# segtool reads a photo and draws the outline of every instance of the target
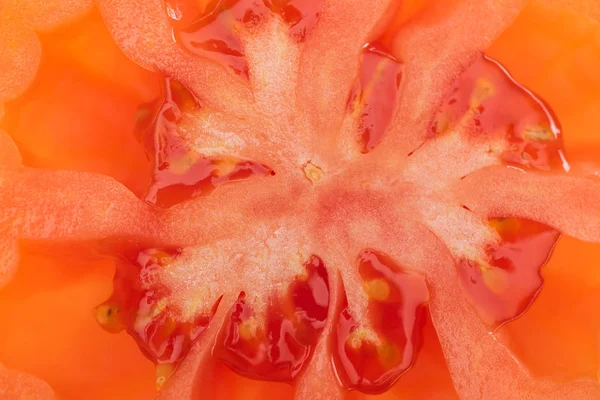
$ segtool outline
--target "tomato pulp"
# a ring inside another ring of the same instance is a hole
[[[586,68],[600,65],[598,23],[586,1],[568,8],[559,1],[546,5],[536,1],[379,1],[369,5],[335,0],[281,1],[102,0],[90,11],[90,2],[73,0],[56,10],[29,0],[22,10],[10,5],[0,10],[11,24],[2,29],[0,57],[16,60],[18,68],[0,69],[4,81],[0,144],[0,205],[3,224],[0,305],[12,323],[0,336],[0,361],[7,363],[0,376],[9,399],[30,393],[41,398],[151,398],[157,392],[161,398],[208,398],[266,397],[329,398],[407,395],[438,398],[600,397],[595,375],[597,321],[583,312],[568,313],[567,301],[582,309],[596,304],[596,274],[588,266],[598,252],[600,238],[600,187],[594,119],[581,111],[598,101],[600,87]],[[539,51],[552,84],[538,78],[535,63],[511,53]],[[573,328],[555,333],[550,310],[561,309]],[[57,363],[83,366],[66,374],[37,363],[42,356]],[[30,318],[47,335],[39,340],[22,333]],[[574,272],[564,272],[570,249],[581,252]],[[86,347],[81,356],[65,356],[74,342]],[[536,342],[559,347],[558,355],[546,354]],[[567,22],[560,34],[549,28],[557,19]],[[130,333],[108,336],[94,326],[93,316],[105,331]],[[561,97],[569,89],[573,105]]]

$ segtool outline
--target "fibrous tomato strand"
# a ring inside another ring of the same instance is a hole
[[[23,92],[33,80],[37,71],[39,65],[41,53],[41,45],[35,33],[26,26],[18,19],[14,20],[6,17],[6,26],[3,21],[3,28],[0,32],[0,80],[3,84],[0,88],[0,104],[14,98]],[[2,18],[2,10],[0,10],[0,18]]]
[[[17,240],[11,235],[9,233],[0,231],[0,289],[9,283],[15,275],[19,261],[19,250]]]
[[[490,167],[476,172],[456,184],[455,191],[460,202],[479,214],[485,216],[513,216],[535,220],[551,226],[569,235],[591,242],[600,242],[600,181],[595,177],[580,177],[567,174],[555,175],[545,175],[529,173],[506,167]]]
[[[93,0],[65,0],[58,2],[54,1],[50,2],[42,0],[5,0],[2,5],[5,7],[2,11],[13,15],[18,15],[22,17],[23,23],[35,30],[44,32],[52,30],[61,25],[66,24],[82,16],[92,8],[93,4]]]
[[[357,0],[324,0],[323,10],[316,27],[307,40],[301,55],[299,70],[297,91],[299,110],[309,118],[315,135],[321,140],[329,140],[322,137],[321,132],[335,132],[340,129],[346,102],[359,67],[357,56],[365,44],[371,41],[380,28],[378,24],[395,3],[389,0],[367,3]],[[330,51],[334,46],[337,51]]]
[[[230,295],[226,295],[220,300],[219,305],[206,330],[203,334],[203,340],[197,344],[191,351],[189,355],[177,366],[176,371],[161,389],[156,400],[166,400],[191,399],[205,396],[210,397],[215,378],[213,375],[215,369],[210,367],[216,361],[212,356],[213,347],[222,324],[227,316],[229,308],[235,301],[236,296]]]
[[[0,33],[0,83],[0,120],[2,116],[1,108],[3,102],[14,98],[23,92],[33,80],[39,66],[41,53],[41,47],[35,31],[48,30],[55,28],[80,16],[90,9],[92,4],[92,0],[69,0],[58,3],[35,0],[7,0],[0,5],[0,17],[3,21]]]
[[[146,209],[135,196],[120,184],[110,178],[96,174],[67,171],[54,171],[25,168],[0,170],[0,201],[3,205],[0,215],[0,220],[9,233],[19,238],[68,240],[69,239],[86,240],[99,239],[110,236],[145,236],[143,232],[148,226],[149,216]],[[38,188],[37,194],[31,191],[32,186]]]
[[[226,111],[234,115],[247,115],[252,112],[252,99],[250,90],[224,67],[212,61],[199,58],[187,53],[172,40],[171,28],[168,23],[166,12],[161,0],[100,0],[98,4],[109,30],[124,53],[139,64],[148,69],[162,72],[186,85],[199,97],[203,104],[215,110]],[[129,15],[138,15],[132,19]]]

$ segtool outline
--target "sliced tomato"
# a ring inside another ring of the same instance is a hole
[[[600,169],[593,157],[571,163],[567,150],[590,143],[587,139],[567,139],[573,127],[590,130],[557,94],[538,82],[534,92],[553,97],[558,116],[568,115],[564,133],[550,106],[528,88],[537,70],[507,57],[512,45],[535,17],[542,16],[541,33],[563,5],[515,0],[363,1],[353,0],[276,1],[98,0],[98,8],[79,23],[45,35],[38,32],[81,14],[91,3],[73,0],[65,10],[53,10],[47,24],[40,20],[38,7],[0,10],[10,21],[0,32],[0,60],[19,59],[18,68],[0,68],[0,101],[5,102],[0,147],[1,284],[11,281],[0,296],[0,306],[15,324],[0,332],[0,355],[8,367],[44,378],[59,396],[109,398],[149,396],[148,381],[139,378],[137,371],[149,372],[140,352],[154,363],[159,398],[229,398],[274,395],[304,399],[364,398],[381,392],[382,399],[404,394],[441,398],[510,398],[517,387],[524,398],[600,398],[598,382],[563,380],[592,374],[590,357],[574,356],[570,375],[556,366],[556,357],[541,357],[554,367],[540,367],[529,349],[536,336],[530,332],[550,319],[538,304],[558,306],[543,295],[544,267],[561,233],[592,242],[600,242]],[[18,383],[39,394],[49,388],[29,376],[0,370],[12,396]],[[589,333],[597,323],[574,333],[561,333],[561,338],[585,338],[576,352],[594,351]],[[548,268],[550,293],[576,297],[566,286],[557,289],[557,270]],[[33,320],[48,337],[26,343],[32,333],[23,327]],[[584,72],[586,102],[595,102],[594,77]],[[58,350],[76,346],[87,357],[84,364]],[[93,315],[105,330],[115,333],[125,330],[133,337],[104,335],[92,322]],[[574,58],[591,64],[594,52],[585,47]],[[581,24],[582,37],[596,39],[597,27]],[[429,369],[436,373],[429,388],[423,382]],[[533,365],[530,376],[514,356]],[[117,342],[116,354],[102,350]],[[38,364],[39,352],[52,362]],[[76,341],[78,329],[89,343]],[[570,14],[568,27],[581,21]]]

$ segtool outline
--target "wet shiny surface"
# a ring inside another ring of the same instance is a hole
[[[464,260],[458,263],[458,270],[461,283],[472,303],[486,323],[496,326],[516,318],[523,314],[531,304],[543,286],[543,281],[541,270],[548,260],[560,236],[556,230],[536,222],[514,218],[498,218],[490,221],[491,226],[497,231],[501,238],[499,245],[490,248],[487,253],[490,259],[489,263],[485,261]]]
[[[240,36],[246,31],[261,23],[274,14],[278,15],[290,26],[290,35],[297,41],[304,41],[316,24],[322,7],[323,0],[222,0],[209,3],[200,1],[184,0],[164,0],[167,14],[172,27],[175,40],[186,50],[195,56],[207,58],[219,63],[229,68],[243,79],[248,79],[249,67],[244,55],[244,45]]]
[[[357,322],[348,308],[342,311],[336,326],[334,354],[335,365],[343,385],[349,389],[355,389],[367,393],[380,393],[389,389],[401,375],[407,372],[416,361],[417,354],[422,344],[422,332],[426,317],[426,305],[429,295],[424,276],[417,273],[405,270],[393,262],[388,256],[367,249],[359,257],[359,272],[363,282],[363,286],[369,298],[369,322],[361,324]]]
[[[256,315],[252,304],[242,291],[222,329],[222,335],[214,350],[216,356],[233,370],[247,377],[263,380],[290,381],[296,377],[311,356],[320,334],[325,325],[329,304],[329,285],[326,271],[320,259],[314,255],[305,265],[305,273],[299,276],[290,285],[285,298],[272,298],[266,315]]]
[[[526,168],[533,168],[545,171],[553,169],[569,169],[564,153],[560,126],[549,107],[537,96],[517,83],[498,62],[490,58],[483,56],[460,76],[432,122],[429,133],[431,137],[442,135],[458,125],[463,124],[466,119],[473,119],[472,136],[474,140],[482,140],[496,137],[505,139],[510,145],[503,155],[503,160],[508,164]]]
[[[268,167],[257,162],[237,158],[233,156],[206,157],[194,150],[179,137],[177,125],[184,113],[193,111],[198,108],[194,97],[180,83],[166,78],[165,83],[164,95],[153,103],[142,107],[138,111],[137,136],[144,143],[148,156],[152,161],[153,172],[151,181],[143,199],[150,204],[166,208],[202,195],[208,195],[220,185],[230,182],[242,180],[255,176],[275,175],[274,171]]]
[[[430,128],[431,138],[443,135],[467,121],[472,121],[470,133],[472,140],[497,139],[505,140],[508,145],[501,158],[505,164],[525,169],[534,169],[548,172],[569,171],[570,167],[565,155],[560,125],[549,107],[533,93],[516,82],[498,62],[488,57],[480,57],[457,81]],[[514,218],[494,218],[489,223],[497,231],[501,239],[499,244],[486,249],[487,259],[475,260],[462,260],[457,264],[462,285],[484,321],[491,326],[497,326],[523,315],[544,285],[541,270],[548,260],[560,236],[556,230],[536,222]]]
[[[206,328],[212,315],[198,315],[187,321],[182,320],[181,311],[168,302],[169,289],[154,281],[157,270],[166,267],[169,262],[180,254],[178,249],[163,250],[157,249],[148,249],[140,252],[132,251],[119,261],[113,283],[114,288],[112,296],[96,309],[96,317],[100,325],[110,332],[116,332],[123,328],[133,337],[144,354],[156,364],[167,364],[174,367],[187,355],[192,345],[201,335]]]
[[[358,142],[363,153],[368,153],[380,143],[391,123],[399,103],[403,65],[385,51],[381,45],[375,43],[369,45],[362,51],[360,71],[352,89],[348,103],[348,111],[355,118],[358,131]]]

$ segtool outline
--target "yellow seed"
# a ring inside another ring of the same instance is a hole
[[[256,319],[252,316],[249,320],[244,321],[239,324],[239,334],[242,339],[246,341],[256,340],[258,328]]]
[[[346,342],[350,347],[356,350],[359,350],[364,342],[375,344],[377,347],[381,343],[376,333],[372,329],[365,327],[358,327],[351,333],[349,335]]]
[[[305,270],[300,273],[296,275],[296,279],[299,281],[305,282],[309,278],[308,271]]]
[[[495,230],[502,236],[507,235],[513,235],[518,233],[521,227],[521,221],[517,218],[510,217],[506,218],[495,218],[489,220],[489,225]]]
[[[352,117],[354,120],[358,120],[363,111],[362,108],[362,92],[355,96],[350,107]]]
[[[450,127],[450,121],[449,116],[445,113],[441,113],[436,116],[434,121],[433,123],[435,127],[435,134],[438,135],[444,134]]]
[[[484,78],[478,78],[476,82],[472,93],[470,99],[469,106],[472,110],[478,108],[487,99],[495,94],[495,88],[493,84],[488,80]]]
[[[163,298],[161,298],[152,309],[151,314],[152,318],[160,314],[164,311],[165,311],[168,305],[167,299]]]
[[[555,135],[549,127],[544,125],[533,125],[528,127],[524,129],[523,136],[525,139],[539,141],[550,141],[555,139]]]
[[[178,327],[178,323],[172,319],[173,318],[168,317],[160,329],[163,336],[166,337],[170,336],[176,329]]]
[[[223,157],[216,161],[216,167],[217,175],[221,177],[226,176],[233,172],[236,167],[237,167],[239,160],[233,157]]]
[[[194,98],[190,92],[179,82],[174,80],[170,80],[170,84],[171,92],[178,95],[179,99],[178,105],[181,111],[185,112],[196,108],[197,104]]]
[[[349,339],[349,343],[352,348],[356,350],[360,349],[360,348],[362,345],[362,341],[360,338],[356,337],[353,337]]]
[[[396,364],[399,359],[400,355],[397,346],[391,343],[385,342],[378,346],[377,347],[378,357],[381,364],[386,367],[391,367]]]
[[[387,300],[390,294],[390,287],[388,283],[383,279],[380,278],[366,281],[365,281],[363,285],[366,292],[370,299],[377,301],[383,301]]]
[[[170,378],[173,373],[175,369],[173,364],[165,363],[161,363],[156,366],[156,377],[155,382],[156,388],[159,392],[163,388],[168,379]]]
[[[169,253],[163,250],[159,249],[150,249],[146,252],[151,256],[155,263],[159,264],[159,265],[163,266],[167,264],[171,261],[172,257]]]
[[[482,266],[481,269],[483,279],[487,286],[495,293],[499,294],[503,293],[508,289],[509,285],[509,281],[508,272],[500,268],[494,267],[488,265],[486,266]]]
[[[303,168],[303,171],[307,179],[308,179],[314,184],[316,183],[325,177],[325,173],[324,172],[321,168],[309,161]]]
[[[112,333],[116,333],[120,332],[124,328],[120,321],[118,316],[120,311],[118,306],[108,303],[104,303],[95,308],[95,316],[97,321],[103,329],[107,331]]]
[[[187,152],[187,153],[171,160],[169,160],[169,165],[168,170],[175,174],[181,175],[186,173],[198,160],[200,158],[199,155],[193,152]]]

